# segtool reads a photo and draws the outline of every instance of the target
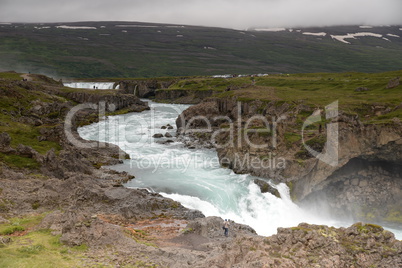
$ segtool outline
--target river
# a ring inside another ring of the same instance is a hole
[[[82,138],[115,144],[131,156],[131,160],[124,160],[123,164],[106,167],[118,171],[125,171],[137,177],[124,185],[129,188],[145,188],[179,202],[187,208],[199,210],[207,216],[218,216],[251,226],[260,235],[269,236],[277,233],[277,227],[292,227],[304,222],[315,224],[323,224],[336,227],[348,227],[353,223],[321,216],[317,213],[309,212],[304,210],[291,201],[289,194],[289,190],[285,184],[274,185],[269,180],[264,179],[280,192],[281,199],[269,193],[261,193],[257,185],[253,181],[256,177],[249,175],[239,175],[228,169],[219,166],[217,154],[214,150],[204,149],[188,149],[174,138],[176,132],[175,121],[179,114],[190,106],[173,104],[160,104],[149,101],[151,109],[140,113],[132,113],[124,115],[112,116],[101,122],[79,128],[78,132]],[[153,138],[153,134],[170,132],[173,138]],[[398,239],[402,239],[402,231],[389,229],[395,233]],[[160,129],[170,124],[174,129]],[[165,142],[170,139],[174,142]]]

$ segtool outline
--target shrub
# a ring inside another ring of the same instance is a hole
[[[0,232],[0,235],[10,235],[16,232],[25,231],[25,228],[21,226],[11,226],[5,229]]]

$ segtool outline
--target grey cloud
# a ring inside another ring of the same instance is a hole
[[[78,0],[63,1],[45,0],[0,0],[0,21],[7,22],[50,22],[119,20],[187,24],[224,27],[242,29],[252,27],[285,27],[342,25],[351,24],[388,25],[402,25],[402,17],[400,13],[402,9],[402,0],[230,0],[149,0],[145,1],[135,0],[108,1],[100,0],[91,2]]]

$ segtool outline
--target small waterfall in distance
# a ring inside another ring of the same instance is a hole
[[[90,89],[109,90],[113,89],[115,82],[67,82],[63,83],[64,86],[74,88]],[[119,85],[116,85],[118,86],[114,89],[119,89]]]

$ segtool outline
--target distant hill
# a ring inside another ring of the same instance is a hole
[[[191,26],[157,24],[133,22],[78,22],[74,23],[28,24],[17,23],[9,24],[0,24],[0,70],[41,73],[60,78],[132,77],[144,77],[167,76],[230,74],[332,72],[349,71],[376,72],[402,69],[402,26],[385,26],[381,27],[351,26],[316,28],[272,29],[250,29],[246,31],[218,28]]]

